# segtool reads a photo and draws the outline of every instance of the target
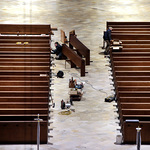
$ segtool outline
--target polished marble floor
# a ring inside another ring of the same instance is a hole
[[[114,107],[115,103],[105,103],[104,98],[109,95],[113,94],[110,77],[109,76],[110,74],[108,64],[108,60],[99,52],[104,52],[101,48],[102,44],[102,34],[106,27],[106,21],[150,21],[150,0],[72,0],[0,0],[0,23],[48,23],[52,25],[52,27],[58,27],[58,30],[53,37],[53,41],[60,41],[60,29],[66,30],[67,35],[70,30],[75,29],[79,39],[91,50],[91,60],[93,61],[90,66],[85,67],[88,74],[84,77],[79,77],[79,70],[71,69],[68,63],[65,70],[65,62],[62,60],[55,60],[54,73],[56,74],[58,70],[63,70],[65,74],[63,79],[57,78],[54,75],[54,86],[52,87],[54,90],[53,95],[56,105],[51,114],[51,119],[54,123],[50,127],[54,129],[48,134],[54,137],[49,139],[49,145],[40,145],[40,150],[114,150],[136,150],[136,145],[118,145],[114,144],[116,140],[116,135],[121,134],[115,129],[119,129],[117,117],[116,108]],[[81,102],[74,102],[74,106],[75,112],[72,112],[71,115],[65,116],[59,114],[60,110],[60,103],[61,99],[68,100],[69,96],[68,95],[69,88],[68,87],[68,82],[71,77],[73,77],[79,81],[85,81],[84,94]],[[0,150],[36,150],[36,145],[0,145]],[[150,146],[148,145],[142,145],[142,150],[149,150]]]

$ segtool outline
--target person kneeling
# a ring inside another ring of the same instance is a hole
[[[56,49],[54,50],[52,50],[51,54],[56,54],[57,58],[55,59],[61,59],[62,57],[62,46],[57,42],[55,42],[55,45]]]

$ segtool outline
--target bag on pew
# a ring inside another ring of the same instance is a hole
[[[58,71],[57,76],[57,78],[63,78],[64,74],[63,71]]]
[[[115,96],[109,96],[105,98],[105,102],[111,102],[115,100]]]

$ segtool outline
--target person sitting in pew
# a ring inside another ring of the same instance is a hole
[[[57,56],[56,60],[57,59],[61,59],[62,57],[62,46],[57,42],[55,42],[55,45],[56,49],[54,50],[52,50],[51,54],[56,54]]]
[[[108,55],[109,53],[110,43],[112,40],[111,36],[111,32],[113,28],[111,27],[109,27],[109,28],[104,35],[104,38],[107,44],[106,48],[104,52],[105,55]]]

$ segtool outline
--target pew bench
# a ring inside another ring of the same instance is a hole
[[[146,121],[132,122],[125,122],[127,121],[124,122],[123,133],[124,143],[133,144],[135,144],[136,134],[137,131],[136,130],[137,127],[141,127],[142,129],[141,135],[142,139],[142,144],[150,144],[149,140],[150,136],[149,136],[148,132],[150,129],[150,121]]]
[[[132,62],[137,61],[149,61],[150,60],[150,56],[122,56],[124,57],[120,56],[113,56],[112,60],[115,61],[134,61]]]
[[[62,49],[63,54],[70,60],[71,64],[71,68],[75,68],[77,65],[79,67],[81,71],[80,72],[81,76],[85,76],[85,61],[73,51],[72,52],[72,48],[71,50],[67,45],[63,44]]]
[[[51,46],[50,48],[52,31],[57,29],[55,28],[52,29],[50,25],[27,25],[19,24],[21,25],[14,24],[10,25],[6,24],[0,24],[0,81],[0,131],[1,135],[0,142],[2,144],[36,144],[37,140],[37,122],[33,119],[37,118],[37,114],[40,114],[40,118],[44,120],[41,123],[41,138],[40,143],[46,144],[48,140],[48,123],[50,110],[50,106],[49,104],[51,92],[50,85],[51,72],[50,68],[51,64],[51,60],[50,56]]]
[[[77,51],[77,53],[80,57],[84,57],[85,59],[85,61],[86,65],[90,65],[90,50],[81,42],[79,40],[76,36],[77,35],[71,34],[69,36],[69,46],[72,50],[74,46],[75,47]]]
[[[142,135],[142,143],[146,143],[150,144],[149,138],[147,134],[150,128],[150,124],[149,120],[150,116],[150,77],[149,79],[150,73],[150,62],[149,64],[150,56],[149,58],[150,50],[150,22],[107,22],[107,28],[111,26],[113,27],[112,35],[112,39],[118,39],[122,41],[123,49],[118,52],[114,52],[114,50],[110,49],[110,63],[111,63],[114,88],[116,96],[120,123],[121,128],[121,132],[123,136],[123,143],[135,143],[136,139],[136,129],[139,125],[142,129],[141,133]],[[137,122],[131,120],[138,120]]]

